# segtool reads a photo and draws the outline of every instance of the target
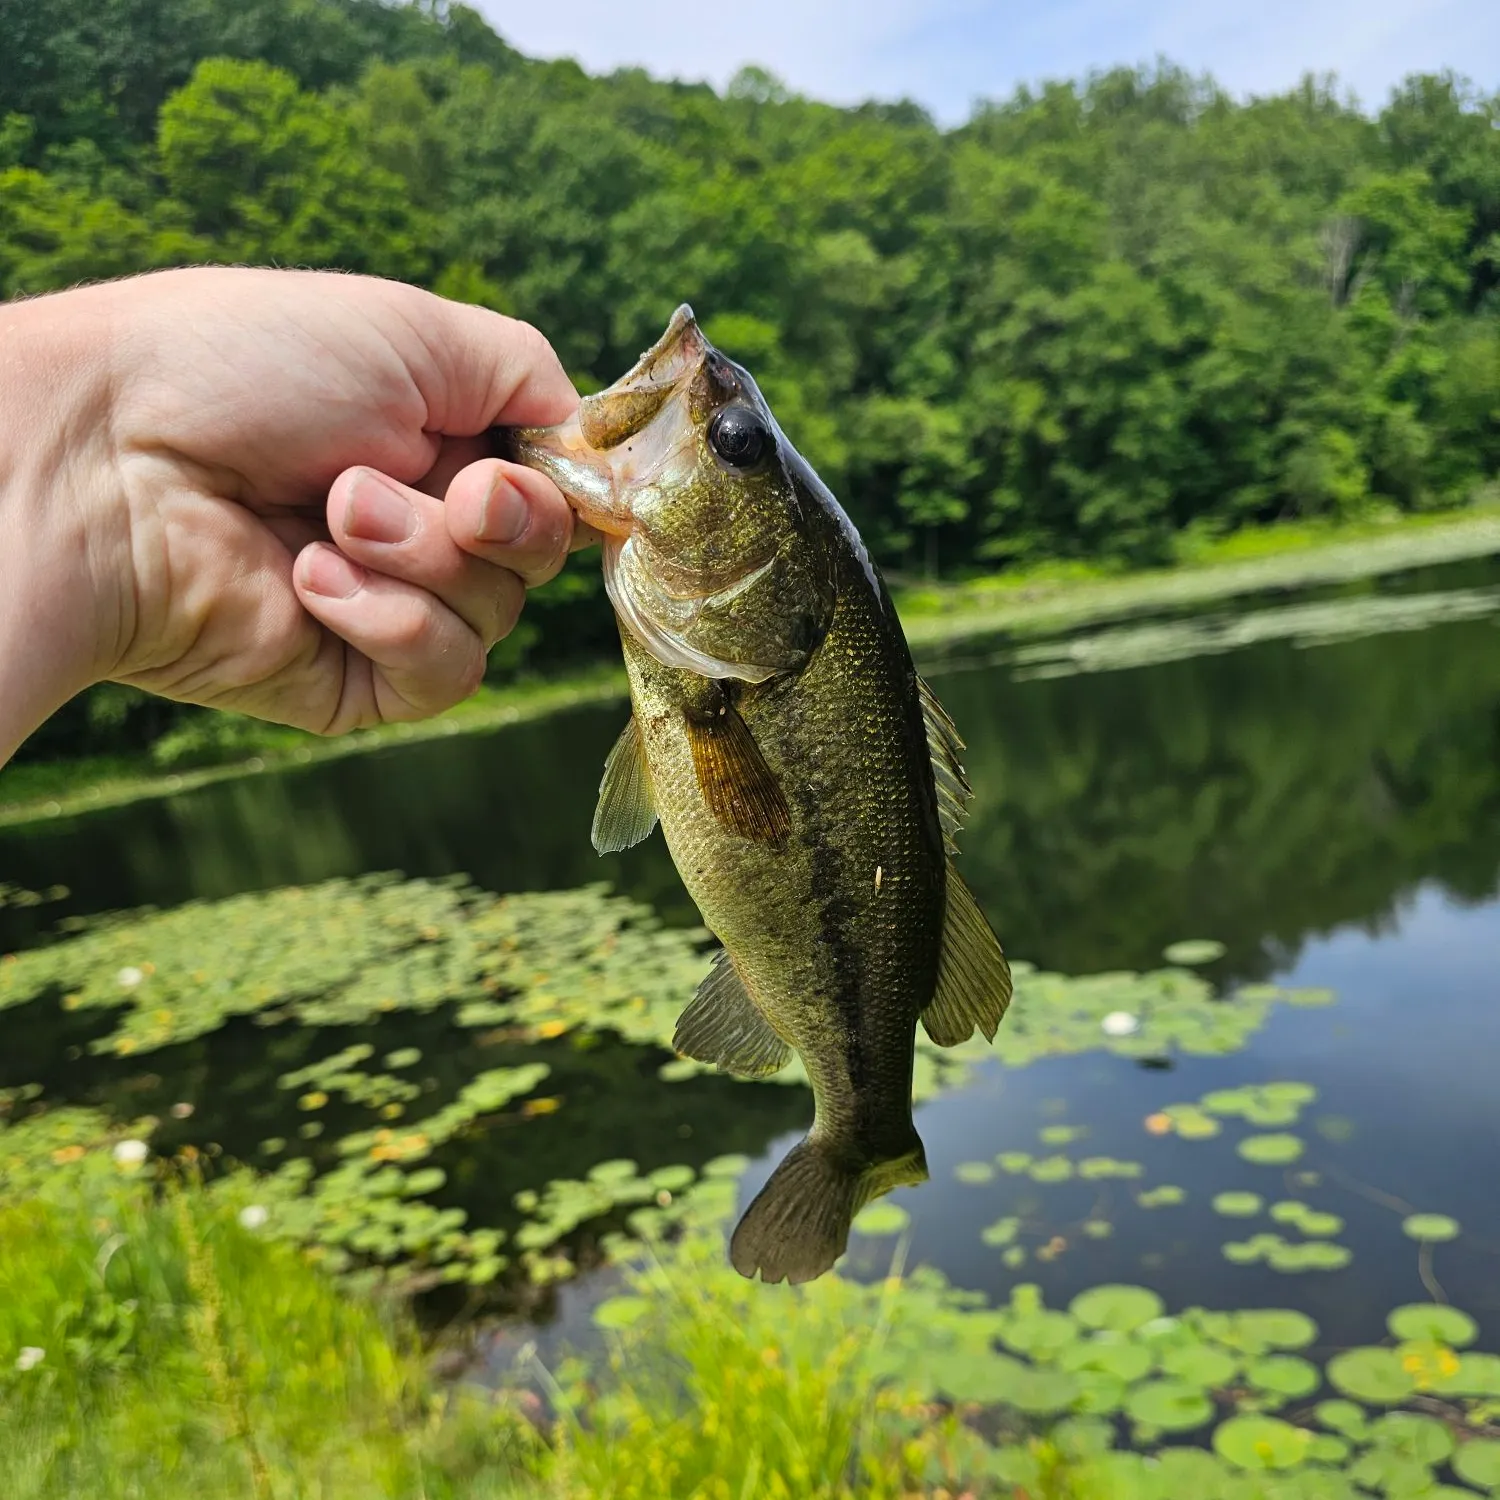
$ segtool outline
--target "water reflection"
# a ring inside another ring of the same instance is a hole
[[[1285,642],[1132,670],[1017,682],[1003,666],[933,674],[936,687],[966,737],[975,801],[962,866],[1012,953],[1069,972],[1150,965],[1172,939],[1211,934],[1229,945],[1222,976],[1257,976],[1288,965],[1307,938],[1345,923],[1388,924],[1402,895],[1427,880],[1470,902],[1495,893],[1500,867],[1500,631],[1484,620],[1303,650]],[[425,876],[463,872],[493,891],[563,888],[606,879],[680,923],[697,920],[658,836],[624,855],[596,858],[587,838],[600,771],[625,709],[589,708],[489,735],[430,741],[298,771],[241,780],[58,824],[0,833],[0,878],[35,887],[63,880],[75,893],[66,911],[161,904],[388,868]],[[58,912],[0,913],[0,942],[15,944]],[[1453,576],[1472,582],[1472,564]]]

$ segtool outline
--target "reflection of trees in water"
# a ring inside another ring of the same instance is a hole
[[[1071,972],[1154,963],[1165,943],[1184,936],[1215,936],[1229,944],[1231,971],[1253,976],[1287,961],[1306,937],[1352,921],[1374,929],[1392,919],[1399,899],[1423,881],[1436,881],[1461,901],[1494,895],[1500,873],[1500,641],[1492,624],[1474,624],[1303,650],[1280,644],[1136,670],[1016,684],[996,671],[942,677],[938,690],[968,742],[977,796],[961,864],[1013,953]]]
[[[1494,892],[1500,843],[1500,632],[1480,622],[1302,650],[1281,644],[1120,672],[1015,683],[1000,669],[941,677],[940,694],[966,738],[977,797],[960,864],[1014,954],[1070,971],[1154,963],[1169,940],[1210,935],[1228,942],[1235,973],[1262,974],[1312,934],[1342,923],[1389,921],[1400,895],[1431,879],[1465,900]],[[582,710],[487,736],[458,736],[282,775],[247,778],[172,800],[146,802],[69,824],[0,834],[0,873],[32,888],[63,880],[75,890],[75,911],[158,904],[390,868],[423,877],[463,871],[489,890],[558,889],[606,879],[678,923],[697,920],[658,835],[623,855],[597,859],[588,840],[603,759],[624,717],[624,705]],[[62,909],[1,913],[0,943],[19,940]]]

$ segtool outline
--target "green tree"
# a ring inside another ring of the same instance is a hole
[[[158,138],[159,167],[169,192],[186,207],[195,229],[212,240],[219,253],[235,260],[330,266],[419,280],[431,265],[423,219],[409,203],[401,178],[372,161],[362,149],[351,110],[300,89],[292,75],[263,64],[218,59],[200,63],[189,83],[162,105]]]

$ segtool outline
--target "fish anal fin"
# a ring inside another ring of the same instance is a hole
[[[808,1137],[791,1150],[747,1209],[731,1238],[730,1259],[739,1274],[769,1283],[810,1281],[827,1272],[845,1251],[853,1216],[868,1202],[898,1186],[920,1184],[928,1179],[925,1158],[919,1139],[904,1155],[863,1167],[846,1162],[815,1137]]]
[[[972,789],[962,763],[963,743],[954,724],[926,682],[918,676],[917,682],[937,795],[939,817],[947,853],[956,853],[956,836],[964,824],[972,797]]]
[[[780,1070],[791,1059],[792,1048],[778,1036],[752,1001],[726,950],[719,950],[710,971],[678,1021],[673,1040],[674,1051],[698,1061],[713,1064],[737,1076],[753,1078],[766,1077]]]
[[[606,759],[591,834],[593,845],[599,854],[617,852],[633,846],[649,836],[658,821],[639,726],[633,713]]]
[[[976,1027],[992,1042],[1012,996],[1012,982],[1009,967],[996,936],[970,890],[950,864],[947,871],[947,900],[935,995],[922,1014],[922,1022],[931,1040],[941,1047],[956,1046],[969,1039]]]
[[[690,712],[685,722],[698,786],[713,816],[726,829],[744,838],[767,843],[780,843],[790,831],[790,814],[783,791],[763,756],[748,726],[727,697],[720,695],[716,707],[705,713]]]

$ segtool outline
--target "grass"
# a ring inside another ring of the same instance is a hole
[[[807,1303],[796,1327],[785,1327],[785,1298],[765,1297],[718,1265],[717,1244],[669,1270],[658,1262],[635,1279],[651,1315],[620,1331],[598,1388],[579,1370],[548,1381],[561,1415],[549,1444],[509,1401],[475,1390],[441,1389],[427,1372],[408,1316],[324,1277],[302,1254],[257,1232],[248,1177],[226,1193],[174,1175],[163,1183],[97,1154],[58,1173],[58,1184],[36,1197],[9,1196],[0,1213],[0,1491],[10,1500],[197,1500],[204,1495],[262,1500],[673,1500],[838,1500],[855,1495],[890,1500],[912,1492],[912,1462],[932,1449],[942,1424],[914,1447],[901,1429],[894,1399],[871,1374],[882,1331],[860,1313],[869,1300],[857,1287]]]
[[[1175,567],[1113,574],[1088,564],[1055,564],[1024,572],[925,590],[906,590],[898,598],[908,638],[917,654],[957,640],[995,634],[1035,637],[1162,610],[1194,608],[1263,592],[1324,586],[1500,553],[1500,506],[1483,506],[1460,513],[1437,513],[1340,525],[1306,523],[1245,530],[1221,539],[1184,539]]]
[[[921,657],[968,638],[1005,634],[1034,637],[1160,610],[1195,607],[1269,590],[1309,588],[1500,552],[1500,505],[1488,504],[1467,510],[1341,523],[1297,523],[1244,530],[1223,538],[1183,537],[1176,567],[1126,573],[1083,562],[1054,562],[961,584],[899,588],[896,599],[913,649]],[[251,720],[215,720],[223,732],[202,731],[201,758],[217,763],[166,771],[150,758],[97,757],[49,763],[23,763],[0,770],[0,828],[193,789],[227,779],[303,766],[381,747],[514,724],[586,703],[608,701],[625,695],[624,673],[611,663],[551,681],[483,688],[471,699],[432,721],[366,730],[335,741]],[[173,745],[174,755],[194,748]]]
[[[558,1428],[553,1472],[565,1493],[638,1500],[683,1496],[706,1500],[837,1500],[845,1495],[890,1500],[920,1492],[921,1472],[953,1434],[954,1424],[938,1416],[919,1431],[916,1420],[933,1415],[914,1396],[904,1397],[879,1368],[900,1283],[894,1279],[875,1292],[832,1279],[808,1295],[746,1282],[724,1267],[721,1242],[715,1236],[686,1239],[665,1262],[654,1259],[631,1277],[631,1293],[608,1304],[614,1334],[607,1367],[596,1386],[580,1380],[572,1392],[558,1391],[565,1418]]]
[[[0,1485],[8,1500],[123,1500],[245,1496],[246,1500],[476,1497],[481,1500],[517,1495],[540,1443],[520,1418],[491,1402],[437,1392],[425,1373],[414,1333],[402,1312],[335,1287],[297,1251],[259,1235],[240,1218],[250,1204],[176,1180],[162,1191],[118,1169],[66,1175],[72,1190],[8,1203],[0,1215]]]

